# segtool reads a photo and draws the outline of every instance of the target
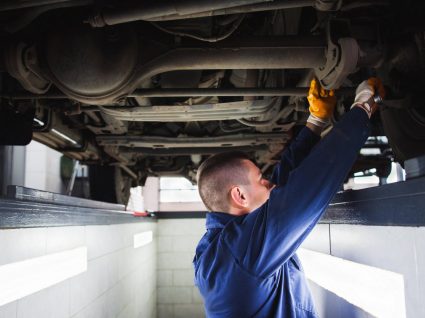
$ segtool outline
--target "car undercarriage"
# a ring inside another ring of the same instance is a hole
[[[196,169],[209,155],[229,149],[246,151],[266,175],[270,174],[282,151],[305,123],[308,116],[307,90],[311,77],[316,76],[324,88],[336,90],[338,102],[332,123],[336,121],[351,107],[356,86],[369,76],[378,76],[383,80],[387,93],[379,114],[373,120],[373,131],[366,147],[380,150],[372,155],[361,154],[351,173],[375,168],[379,176],[388,175],[392,160],[402,161],[425,153],[425,107],[423,99],[425,51],[424,14],[422,1],[352,1],[328,0],[150,1],[33,0],[24,2],[4,1],[0,5],[0,31],[3,62],[0,87],[1,97],[1,144],[24,145],[34,139],[90,166],[92,198],[107,201],[126,202],[130,186],[142,185],[148,176],[179,175],[195,181]]]

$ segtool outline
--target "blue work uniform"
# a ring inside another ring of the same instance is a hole
[[[300,262],[295,253],[298,248],[319,220],[333,197],[340,187],[357,157],[359,151],[369,135],[369,120],[365,111],[359,108],[354,108],[345,115],[322,141],[309,128],[303,128],[296,138],[284,151],[280,162],[275,168],[273,180],[277,185],[271,192],[268,201],[251,213],[241,216],[215,212],[207,213],[206,225],[207,231],[197,246],[194,262],[196,283],[204,300],[207,317],[232,317],[236,318],[253,317],[317,317],[311,295]]]

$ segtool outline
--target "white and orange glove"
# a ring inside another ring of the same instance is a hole
[[[370,119],[373,113],[377,110],[378,104],[374,101],[374,97],[377,93],[382,100],[385,95],[385,91],[382,83],[380,79],[375,77],[372,77],[367,80],[363,81],[356,90],[356,94],[354,102],[351,107],[351,108],[355,107],[359,107],[363,109],[368,115]]]
[[[322,127],[326,126],[333,114],[335,108],[336,102],[336,98],[333,90],[327,90],[323,89],[317,79],[313,78],[311,82],[309,92],[307,97],[310,107],[309,106],[310,115],[307,122],[314,124],[315,126]]]

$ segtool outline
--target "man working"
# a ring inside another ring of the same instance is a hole
[[[333,91],[324,91],[316,80],[312,81],[308,97],[310,116],[306,125],[296,138],[283,152],[280,163],[276,167],[271,182],[263,178],[260,170],[245,154],[237,152],[223,153],[210,157],[198,169],[198,185],[201,198],[209,211],[206,221],[207,232],[198,244],[194,261],[196,283],[204,299],[207,317],[317,317],[305,277],[295,252],[319,220],[352,166],[369,133],[369,119],[378,106],[372,100],[376,89],[383,95],[382,84],[376,79],[368,79],[357,88],[355,101],[351,109],[323,140],[318,143],[322,129],[332,115],[336,101]]]

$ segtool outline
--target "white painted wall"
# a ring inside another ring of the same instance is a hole
[[[156,317],[156,222],[150,222],[142,223],[104,226],[87,226],[0,230],[0,266],[31,258],[58,252],[86,245],[88,249],[88,268],[86,272],[48,288],[13,302],[0,307],[0,318],[81,318],[85,317],[102,318],[114,317],[127,318],[145,318]],[[154,231],[154,239],[152,243],[137,249],[133,248],[133,235],[145,231]]]
[[[60,158],[62,154],[43,145],[43,144],[33,141],[25,147],[25,181],[23,186],[30,188],[47,191],[58,193],[64,193],[66,185],[62,181],[60,177]]]

